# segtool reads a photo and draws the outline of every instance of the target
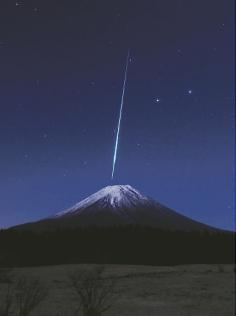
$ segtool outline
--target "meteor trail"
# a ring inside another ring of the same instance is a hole
[[[119,140],[120,126],[122,117],[123,105],[125,91],[126,85],[127,75],[129,59],[129,50],[128,52],[126,62],[125,72],[124,76],[123,87],[122,91],[121,102],[119,116],[117,131],[116,136],[114,152],[113,161],[112,172],[111,179],[113,179],[114,175],[115,168],[117,156],[117,152]]]

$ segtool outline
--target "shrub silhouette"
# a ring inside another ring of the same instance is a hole
[[[13,285],[9,283],[5,288],[3,292],[2,294],[1,292],[0,305],[0,316],[7,316],[11,315],[12,307],[13,309],[14,300],[13,291],[14,293],[13,286]]]
[[[31,278],[25,276],[21,276],[16,278],[7,279],[9,282],[6,284],[2,282],[1,286],[0,299],[0,316],[7,316],[11,315],[18,316],[27,316],[45,299],[47,295],[47,291],[45,286],[37,279]]]
[[[114,301],[115,296],[115,287],[116,283],[114,279],[110,278],[106,278],[102,276],[105,267],[99,266],[86,271],[78,270],[75,271],[69,275],[69,283],[73,289],[76,295],[77,299],[78,309],[81,309],[84,316],[101,316],[103,312],[107,311],[112,305]]]
[[[20,316],[27,316],[45,299],[47,295],[47,291],[45,287],[38,279],[28,278],[26,276],[22,276],[17,280],[15,288],[15,295],[17,315]]]
[[[11,268],[1,268],[0,271],[0,283],[1,287],[0,304],[0,316],[9,316],[11,312],[13,305],[14,299],[13,295],[14,289],[13,291],[12,277],[13,273]]]

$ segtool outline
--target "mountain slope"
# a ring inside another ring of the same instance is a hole
[[[14,266],[83,263],[146,264],[155,265],[201,263],[234,263],[234,234],[210,227],[190,219],[175,212],[170,209],[143,195],[135,189],[128,185],[106,187],[70,208],[43,220],[14,227],[5,231],[0,232],[0,242],[1,246],[0,257],[0,266]]]
[[[216,229],[190,219],[141,194],[141,193],[129,185],[116,185],[112,186],[108,186],[95,193],[68,209],[53,216],[34,223],[30,223],[18,226],[16,228],[48,230],[75,227],[90,227],[94,226],[101,227],[105,227],[129,225],[144,226],[148,226],[164,230],[193,231],[212,231]]]

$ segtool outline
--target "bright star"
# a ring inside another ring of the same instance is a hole
[[[191,94],[192,94],[192,90],[188,90],[188,93]]]
[[[24,4],[24,2],[22,1],[16,1],[15,5],[18,7],[19,6],[23,6]]]
[[[160,99],[158,98],[157,97],[156,102],[160,102]]]

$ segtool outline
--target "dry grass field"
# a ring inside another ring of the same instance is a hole
[[[234,298],[235,294],[234,283],[234,269],[233,265],[198,265],[161,267],[143,266],[108,265],[104,267],[106,276],[116,277],[117,283],[116,289],[117,297],[111,308],[103,315],[124,316],[234,316]],[[26,268],[17,269],[15,273],[39,278],[46,284],[49,289],[49,294],[47,298],[31,315],[34,316],[71,316],[75,315],[76,305],[76,299],[68,283],[68,274],[78,268],[84,269],[93,265],[63,265],[57,266]]]

